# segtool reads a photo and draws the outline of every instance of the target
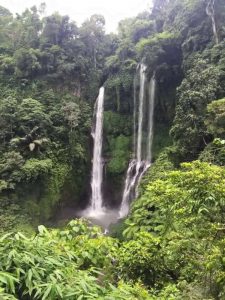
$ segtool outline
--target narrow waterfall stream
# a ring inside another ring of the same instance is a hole
[[[136,80],[134,80],[134,134],[133,132],[134,140],[133,158],[130,162],[127,171],[121,205],[119,213],[120,218],[124,217],[128,214],[129,210],[130,202],[138,196],[138,187],[142,177],[150,166],[151,165],[152,155],[153,128],[154,110],[155,92],[156,84],[155,77],[155,73],[152,77],[149,84],[148,95],[148,101],[147,105],[148,109],[148,114],[147,118],[148,122],[146,144],[146,152],[143,151],[143,120],[145,107],[144,104],[146,96],[145,97],[146,85],[146,66],[143,64],[141,64],[139,69],[140,87],[139,93],[138,114],[138,118],[137,122],[138,126],[137,133],[136,132],[136,91]]]
[[[216,44],[220,43],[219,42],[219,38],[217,30],[215,15],[215,0],[209,0],[206,7],[206,14],[211,18],[213,33]]]
[[[141,64],[140,67],[140,83],[139,100],[138,119],[138,123],[137,142],[137,153],[136,157],[137,159],[137,163],[140,164],[142,159],[142,148],[143,130],[143,117],[144,113],[143,109],[144,107],[145,91],[146,73],[145,75],[146,67],[144,64]]]
[[[92,131],[92,135],[94,143],[93,144],[92,174],[91,181],[91,192],[90,204],[88,208],[80,212],[80,216],[84,217],[90,220],[94,223],[104,228],[105,232],[107,232],[108,228],[111,223],[115,223],[118,219],[118,212],[111,210],[107,209],[104,205],[103,197],[102,193],[103,173],[103,160],[102,155],[103,133],[104,107],[104,87],[101,87],[95,104],[94,119],[94,123]]]
[[[148,128],[147,147],[147,152],[146,150],[147,156],[147,161],[151,162],[152,160],[152,150],[153,136],[154,112],[155,98],[156,88],[156,84],[155,75],[154,73],[150,81],[149,88],[149,92],[148,90],[149,95],[149,99],[148,116]]]
[[[102,151],[103,129],[103,120],[104,114],[103,116],[104,108],[104,87],[100,87],[99,93],[98,97],[96,101],[95,112],[95,122],[94,127],[92,132],[92,136],[94,141],[93,160],[92,165],[92,173],[91,186],[92,190],[91,203],[91,208],[93,211],[97,211],[101,210],[103,206],[102,191],[103,166],[102,157]]]

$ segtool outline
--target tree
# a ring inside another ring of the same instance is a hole
[[[10,22],[12,22],[13,17],[11,12],[7,9],[1,6],[0,7],[0,53],[3,53],[7,51],[10,44],[9,37],[9,30],[8,28],[10,24]]]
[[[11,44],[12,42],[13,51],[15,51],[21,48],[37,48],[39,45],[39,41],[40,33],[42,29],[42,23],[39,15],[36,6],[34,6],[29,9],[26,9],[21,15],[17,14],[16,18],[11,22],[9,26]]]
[[[220,297],[217,295],[224,295],[224,264],[219,262],[223,255],[224,247],[223,233],[224,229],[225,203],[225,194],[223,186],[225,182],[225,168],[196,161],[191,163],[183,163],[180,169],[166,173],[161,179],[157,179],[148,185],[140,199],[136,200],[132,206],[130,215],[125,222],[126,226],[124,232],[124,236],[131,240],[131,246],[137,236],[142,235],[143,231],[153,234],[154,238],[160,238],[161,242],[158,245],[158,251],[153,259],[158,260],[163,256],[163,263],[157,263],[158,267],[163,267],[163,276],[160,277],[158,284],[174,281],[178,283],[183,295],[181,298],[185,299],[185,295],[192,286],[192,290],[188,295],[196,295],[197,299],[207,299]],[[138,264],[142,262],[140,250],[130,255],[140,255]],[[148,270],[141,275],[147,274]],[[128,257],[122,259],[124,259],[129,261]],[[221,280],[217,281],[220,275]],[[151,252],[150,248],[147,253]],[[132,273],[130,271],[127,276]],[[132,264],[132,258],[130,262]]]
[[[41,71],[41,67],[40,60],[41,54],[39,50],[37,49],[29,48],[31,49],[20,48],[14,53],[15,67],[15,74],[16,76],[22,78],[30,78],[34,77]]]
[[[220,70],[214,66],[210,65],[207,61],[197,56],[192,62],[192,68],[187,72],[186,77],[177,91],[178,93],[178,101],[173,125],[170,132],[177,146],[177,150],[183,159],[189,160],[195,158],[198,153],[206,146],[207,132],[204,121],[205,119],[207,104],[216,99],[220,91]]]
[[[63,114],[66,121],[67,121],[71,131],[77,127],[79,122],[80,116],[80,110],[78,104],[74,102],[65,102],[62,108]]]
[[[207,107],[207,113],[205,123],[207,127],[207,130],[215,137],[219,137],[224,138],[225,136],[225,128],[224,130],[225,124],[225,99],[222,99],[211,102]]]
[[[23,99],[21,103],[18,108],[18,119],[20,123],[20,126],[19,131],[26,134],[29,133],[35,126],[39,127],[44,133],[46,131],[48,126],[50,126],[51,123],[48,115],[46,114],[44,106],[38,101],[34,99],[30,98],[26,99]]]
[[[68,40],[72,39],[77,36],[77,28],[74,22],[70,22],[69,16],[61,16],[57,13],[56,13],[51,16],[45,18],[44,21],[44,26],[43,31],[41,37],[41,41],[42,47],[51,47],[52,45],[56,45],[63,46]]]
[[[14,133],[17,127],[18,116],[17,112],[18,108],[18,104],[16,99],[11,96],[7,97],[7,98],[0,100],[0,138],[2,146],[5,146],[6,142],[8,142],[14,135]]]
[[[101,56],[101,47],[103,43],[104,31],[105,20],[103,16],[101,15],[92,15],[89,20],[85,21],[80,29],[81,40],[83,41],[87,48],[86,49],[87,53],[92,59],[92,64],[95,70],[97,67],[97,63],[100,63],[99,59]]]

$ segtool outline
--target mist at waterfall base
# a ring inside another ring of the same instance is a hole
[[[125,217],[129,212],[130,202],[138,197],[138,187],[142,177],[151,165],[152,155],[153,127],[153,118],[155,94],[155,88],[156,84],[154,74],[148,84],[146,77],[146,71],[147,67],[143,64],[140,64],[138,68],[139,86],[139,94],[137,98],[137,78],[134,79],[134,102],[133,125],[133,158],[130,162],[127,171],[124,186],[123,194],[120,208],[116,210],[107,208],[104,204],[104,201],[102,193],[103,173],[103,159],[102,155],[103,133],[104,105],[104,87],[101,87],[95,104],[94,115],[94,122],[92,132],[93,142],[92,178],[91,176],[91,197],[89,207],[79,213],[79,215],[90,220],[95,224],[102,226],[107,231],[110,224],[115,223],[120,219]]]

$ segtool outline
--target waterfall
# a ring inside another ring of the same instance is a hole
[[[132,199],[134,195],[134,187],[136,172],[136,161],[134,158],[129,164],[126,175],[125,184],[122,199],[121,205],[119,213],[120,218],[121,218],[127,215],[129,211],[129,204]]]
[[[136,97],[136,78],[134,81],[134,134],[133,132],[134,141],[133,158],[130,162],[127,170],[123,194],[120,210],[119,212],[120,218],[124,217],[128,214],[129,210],[129,205],[132,200],[138,196],[138,186],[140,182],[142,177],[150,166],[151,165],[152,155],[153,128],[154,106],[156,85],[155,74],[152,77],[149,84],[148,95],[148,101],[147,105],[148,109],[148,117],[147,115],[148,122],[146,144],[146,153],[144,154],[142,149],[143,131],[143,122],[145,113],[145,109],[144,102],[145,104],[146,78],[146,65],[141,64],[139,68],[140,86],[139,92],[138,115],[138,128],[136,134],[136,116],[137,112]]]
[[[135,198],[139,197],[138,196],[138,187],[143,176],[148,169],[151,165],[152,157],[152,152],[153,132],[153,127],[154,119],[153,121],[154,113],[155,93],[156,85],[155,76],[155,72],[150,80],[148,92],[149,97],[148,106],[148,127],[147,132],[146,151],[146,160],[142,161],[142,165],[143,165],[141,173],[140,173],[136,187],[135,194]]]
[[[103,205],[102,192],[103,165],[102,158],[102,151],[103,129],[103,120],[104,114],[103,116],[104,108],[104,87],[100,87],[99,93],[95,106],[95,123],[93,127],[92,136],[94,140],[93,158],[92,167],[92,176],[91,185],[92,191],[91,204],[91,208],[93,211],[97,211],[101,210]]]
[[[141,64],[140,67],[140,82],[139,101],[138,122],[137,144],[137,162],[139,163],[141,162],[142,154],[142,146],[143,130],[142,132],[143,126],[143,117],[144,113],[143,109],[145,93],[145,88],[146,74],[145,76],[146,66],[143,64]]]
[[[153,132],[153,125],[154,109],[155,95],[156,83],[155,79],[155,75],[154,73],[150,81],[149,88],[149,99],[148,118],[148,128],[147,147],[147,152],[146,150],[147,156],[147,161],[151,162],[152,160],[152,150]]]
[[[214,10],[215,4],[215,0],[209,0],[206,8],[206,13],[211,19],[212,23],[212,27],[215,40],[216,44],[220,43],[219,42],[219,39],[217,29],[215,17],[215,8]]]
[[[137,112],[136,108],[137,102],[136,93],[136,89],[137,79],[135,75],[133,85],[133,108],[134,106],[133,113],[133,155],[135,158],[136,148],[136,117],[137,113],[135,112]]]

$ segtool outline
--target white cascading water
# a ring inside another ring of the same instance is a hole
[[[215,4],[215,0],[208,0],[207,6],[206,9],[206,13],[211,19],[212,23],[212,27],[215,40],[216,44],[220,43],[219,42],[219,39],[217,29],[215,15],[215,8],[214,10]]]
[[[120,218],[124,217],[128,214],[129,210],[129,204],[134,198],[138,196],[138,186],[140,182],[142,177],[150,166],[151,165],[152,155],[153,128],[154,107],[155,95],[155,90],[156,86],[155,75],[151,78],[149,85],[148,98],[148,121],[146,150],[145,157],[143,157],[142,141],[143,139],[143,127],[144,107],[146,84],[146,66],[142,64],[140,66],[140,89],[139,94],[138,117],[138,122],[137,139],[136,136],[136,81],[134,81],[134,131],[133,135],[136,140],[134,143],[134,159],[131,160],[128,167],[123,194],[121,205],[119,213]]]
[[[80,212],[80,216],[84,217],[90,220],[94,224],[96,224],[104,228],[104,233],[107,234],[109,225],[116,222],[118,218],[118,212],[105,208],[104,204],[102,192],[103,172],[102,144],[103,142],[103,130],[104,108],[104,87],[100,87],[99,94],[95,104],[94,123],[92,131],[92,135],[94,142],[93,149],[92,172],[91,185],[92,193],[90,201],[90,205],[84,210]]]
[[[139,176],[137,184],[136,183],[135,198],[139,197],[138,196],[138,187],[143,176],[148,169],[151,165],[152,157],[152,149],[153,135],[154,113],[155,95],[156,87],[155,74],[153,74],[149,84],[149,88],[148,93],[149,97],[148,108],[148,129],[147,134],[146,153],[146,160],[142,161],[142,170]]]
[[[104,108],[104,87],[100,87],[99,93],[98,97],[96,101],[95,114],[95,124],[93,128],[92,135],[94,142],[93,158],[92,167],[92,175],[91,186],[92,190],[91,203],[91,210],[93,211],[97,211],[101,210],[103,206],[102,189],[103,168],[102,153],[103,128],[103,120],[104,114],[103,116]]]
[[[152,151],[153,133],[153,127],[154,119],[153,121],[154,113],[155,95],[156,90],[156,86],[155,73],[154,73],[150,81],[149,88],[149,99],[148,118],[148,128],[147,147],[147,152],[146,150],[147,156],[147,161],[151,162],[152,160]]]
[[[144,111],[143,111],[145,95],[145,86],[146,76],[145,72],[146,70],[146,66],[143,64],[141,64],[140,67],[140,82],[139,101],[138,122],[137,142],[137,163],[140,163],[142,158],[142,148],[143,130],[143,119]]]
[[[134,140],[134,159],[131,160],[129,164],[126,176],[124,189],[122,199],[121,205],[119,213],[120,217],[123,217],[127,215],[129,211],[129,204],[132,198],[134,197],[136,182],[139,172],[141,165],[142,143],[142,138],[143,116],[143,111],[145,84],[146,79],[145,75],[146,67],[144,64],[140,64],[139,68],[140,72],[139,77],[140,75],[140,89],[139,94],[138,117],[138,122],[137,139],[136,136],[136,78],[134,81],[134,130],[133,135],[136,140]]]
[[[119,217],[122,218],[126,216],[128,214],[129,210],[129,204],[132,199],[131,199],[133,196],[133,192],[135,179],[136,171],[136,165],[137,163],[135,159],[134,159],[130,161],[127,171],[126,176],[124,189],[122,199],[121,206],[119,212]]]
[[[134,105],[133,114],[133,158],[135,158],[136,152],[136,123],[137,111],[136,107],[137,103],[136,91],[136,87],[137,83],[136,84],[137,79],[135,75],[133,83],[133,107]]]

